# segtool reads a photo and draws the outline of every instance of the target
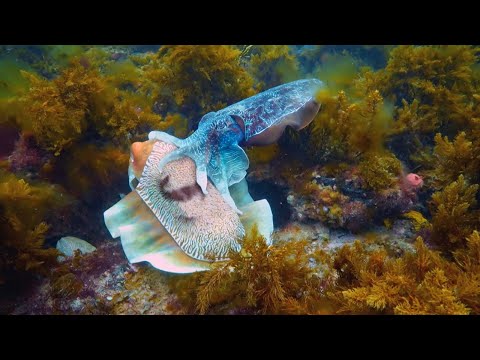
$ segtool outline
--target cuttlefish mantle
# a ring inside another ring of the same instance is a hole
[[[249,164],[249,159],[240,145],[266,145],[276,142],[280,137],[288,125],[298,131],[307,126],[314,118],[320,109],[320,105],[316,100],[315,95],[324,85],[319,79],[303,79],[278,86],[241,101],[216,112],[212,112],[203,116],[196,131],[185,139],[179,139],[164,132],[155,131],[149,132],[149,140],[159,140],[175,145],[178,149],[166,155],[157,165],[160,172],[167,163],[189,156],[194,161],[196,168],[196,181],[204,194],[208,194],[207,183],[209,178],[228,204],[238,213],[243,214],[237,207],[230,193],[229,187],[239,182],[245,177]]]

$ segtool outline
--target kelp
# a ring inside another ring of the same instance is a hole
[[[70,199],[62,189],[58,186],[38,182],[30,184],[23,179],[18,178],[14,175],[2,170],[0,174],[1,181],[0,186],[0,229],[2,234],[0,245],[0,276],[4,281],[15,272],[28,272],[39,273],[44,275],[48,273],[56,262],[56,257],[60,254],[54,249],[44,247],[44,242],[49,226],[43,221],[48,212],[54,211],[68,205]]]
[[[453,261],[445,258],[438,252],[428,248],[421,237],[416,238],[413,251],[407,251],[400,257],[388,253],[385,247],[378,244],[374,237],[369,241],[346,244],[336,250],[328,251],[320,247],[308,246],[307,242],[294,240],[289,243],[280,242],[268,247],[261,239],[250,237],[243,245],[243,249],[228,262],[214,267],[212,271],[171,279],[170,286],[188,312],[242,314],[248,313],[321,314],[329,313],[348,314],[454,314],[458,315],[477,314],[480,309],[480,234],[475,230],[466,239],[466,247],[453,252]]]
[[[200,117],[267,88],[300,77],[319,77],[328,87],[317,96],[323,107],[311,125],[298,133],[288,130],[278,145],[247,149],[251,170],[273,161],[272,169],[286,178],[312,164],[342,164],[342,171],[332,171],[331,178],[346,174],[353,194],[364,193],[357,181],[373,199],[344,199],[342,190],[300,178],[286,184],[299,184],[293,192],[310,200],[314,220],[358,232],[366,230],[358,225],[374,221],[365,206],[372,200],[376,210],[386,214],[378,198],[399,208],[384,223],[394,228],[397,215],[408,219],[413,231],[426,240],[417,239],[414,252],[405,251],[401,258],[392,248],[393,239],[372,235],[363,243],[355,243],[330,252],[309,241],[278,242],[268,247],[258,235],[250,234],[243,243],[243,250],[209,272],[172,278],[172,286],[188,313],[323,313],[452,314],[479,313],[479,212],[477,203],[480,165],[480,112],[478,48],[471,46],[403,46],[380,49],[365,47],[356,49],[346,46],[179,46],[164,46],[152,53],[135,53],[127,47],[33,47],[36,51],[7,50],[21,60],[16,63],[2,57],[0,62],[7,70],[0,82],[0,124],[19,130],[10,132],[22,140],[14,151],[9,146],[0,165],[0,229],[5,236],[0,244],[0,271],[4,280],[18,272],[46,274],[55,262],[56,251],[45,247],[44,240],[49,234],[45,209],[51,214],[64,205],[65,190],[33,180],[38,178],[61,184],[84,205],[118,198],[128,162],[128,146],[155,128],[184,138],[194,129]],[[161,303],[153,288],[141,285],[145,279],[154,283],[152,272],[142,270],[130,277],[115,314],[124,312],[130,295],[141,303],[139,287],[143,286],[151,303]],[[414,207],[399,205],[402,182],[402,165],[426,180]],[[78,276],[60,273],[52,280],[54,297],[74,297],[80,290]],[[384,65],[358,54],[384,51],[380,62],[387,60],[383,70],[361,67],[367,63],[376,69]],[[43,151],[26,144],[30,132]],[[293,161],[292,154],[302,161]]]
[[[455,253],[455,262],[448,261],[438,253],[427,248],[420,236],[416,239],[414,252],[407,252],[402,258],[389,257],[383,249],[370,249],[358,241],[351,245],[344,245],[333,257],[333,266],[339,276],[336,284],[328,291],[328,297],[339,306],[338,313],[371,314],[453,314],[460,315],[478,313],[480,277],[474,272],[479,266],[477,250],[479,242],[478,233],[474,231],[468,239],[468,248]]]
[[[368,189],[378,191],[395,187],[401,174],[402,166],[399,160],[392,154],[385,153],[381,155],[375,153],[371,153],[364,156],[358,166],[358,170],[365,188]]]
[[[402,106],[394,129],[397,133],[405,131],[429,132],[442,129],[457,128],[467,124],[472,114],[472,103],[475,97],[477,80],[475,64],[478,60],[478,48],[472,46],[456,45],[445,45],[441,46],[399,46],[391,51],[387,67],[375,73],[367,71],[359,82],[360,88],[371,88],[372,84],[387,98]]]
[[[94,96],[102,90],[103,86],[99,73],[94,70],[84,67],[78,63],[63,72],[60,77],[50,81],[41,78],[31,73],[23,72],[24,76],[30,81],[31,86],[29,91],[22,100],[25,104],[25,117],[22,121],[22,128],[27,129],[31,128],[39,144],[47,150],[51,151],[58,155],[65,149],[79,141],[87,129],[89,112],[89,106],[93,101]]]
[[[21,71],[30,69],[30,66],[26,63],[21,61],[17,61],[10,57],[2,58],[0,53],[0,69],[3,69],[0,73],[0,99],[6,99],[11,98],[17,96],[23,92],[29,85],[27,80],[22,76]]]
[[[110,138],[113,142],[121,144],[128,143],[128,140],[141,133],[144,135],[153,129],[165,129],[164,120],[160,115],[156,114],[152,111],[152,105],[149,100],[143,98],[128,91],[124,91],[111,87],[109,90],[104,92],[94,100],[95,104],[93,108],[95,112],[92,121],[99,135],[105,138]]]
[[[429,222],[423,215],[423,214],[417,211],[413,210],[403,213],[403,217],[410,219],[412,221],[414,228],[414,230],[418,232],[419,231],[424,228],[431,228],[431,224]]]
[[[320,279],[316,274],[315,268],[309,260],[315,257],[308,252],[308,242],[304,240],[278,243],[271,246],[267,245],[264,238],[255,230],[243,239],[241,252],[232,252],[228,261],[215,264],[211,271],[194,274],[187,277],[172,279],[170,285],[184,305],[192,311],[203,314],[208,313],[213,309],[228,313],[237,311],[249,313],[281,313],[292,306],[299,307],[310,293],[313,297],[319,289]]]
[[[124,180],[124,174],[128,172],[129,153],[112,146],[97,146],[93,144],[86,144],[75,148],[75,151],[67,153],[61,156],[56,166],[57,176],[66,188],[77,197],[85,200],[93,198],[97,200],[101,199],[103,194],[111,192],[111,188]]]
[[[452,142],[446,136],[442,137],[438,132],[435,137],[435,144],[432,155],[432,160],[429,164],[425,164],[427,169],[424,172],[427,176],[432,187],[436,189],[440,189],[455,181],[461,175],[470,183],[478,183],[480,180],[479,174],[480,166],[480,143],[477,139],[473,138],[470,132],[468,137],[466,132],[461,131]]]
[[[301,75],[299,71],[299,65],[297,60],[289,46],[283,45],[260,45],[258,46],[252,46],[249,50],[250,59],[247,68],[257,82],[256,87],[258,91],[263,91],[275,86],[281,85],[281,84],[299,79]]]
[[[132,90],[128,86],[134,78],[113,73],[107,74],[102,74],[98,67],[80,59],[73,61],[71,65],[63,70],[60,75],[52,80],[46,80],[32,73],[23,72],[24,76],[30,81],[30,89],[20,100],[24,107],[24,111],[18,118],[18,122],[24,130],[31,130],[40,146],[58,156],[64,151],[69,149],[95,135],[119,145],[125,145],[130,143],[130,139],[136,136],[143,135],[154,129],[166,130],[170,128],[184,132],[184,126],[182,122],[175,124],[159,115],[153,112],[153,100],[137,93],[134,86]]]
[[[254,146],[245,148],[245,151],[249,159],[251,168],[260,164],[264,164],[269,163],[281,155],[281,151],[278,144],[275,143],[267,146],[260,146],[262,147]]]
[[[169,46],[165,45],[161,47],[157,53],[148,57],[148,61],[142,68],[143,73],[142,84],[140,90],[149,97],[155,99],[157,111],[162,115],[169,113],[180,113],[191,121],[188,129],[194,129],[203,115],[209,112],[218,110],[254,94],[252,78],[238,62],[241,51],[232,46],[221,45],[215,46],[193,45],[185,45]]]
[[[340,91],[335,97],[327,90],[317,94],[319,100],[322,104],[322,109],[310,125],[299,133],[291,131],[282,140],[282,145],[286,147],[299,147],[306,156],[316,163],[327,163],[334,160],[358,161],[359,157],[363,154],[383,151],[385,139],[392,121],[391,108],[388,104],[384,104],[383,100],[379,92],[375,90],[367,94],[366,97],[356,102],[351,102],[344,91]]]
[[[315,77],[324,81],[330,91],[335,92],[344,91],[349,95],[353,95],[352,88],[358,75],[359,67],[359,63],[348,52],[344,51],[340,53],[324,53],[321,57],[321,62],[316,67],[313,74]]]
[[[479,227],[479,218],[480,214],[476,206],[477,202],[476,195],[479,187],[478,183],[470,185],[461,174],[458,179],[440,191],[433,193],[430,205],[432,213],[432,240],[443,249],[448,250],[454,250],[460,247],[464,247],[466,237]]]

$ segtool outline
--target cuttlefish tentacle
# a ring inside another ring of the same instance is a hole
[[[288,125],[296,129],[302,129],[312,121],[320,109],[320,105],[316,100],[315,96],[318,90],[323,87],[323,83],[316,79],[304,79],[281,85],[227,107],[217,112],[208,113],[200,120],[198,129],[186,139],[179,139],[171,135],[157,131],[152,131],[149,135],[150,140],[157,139],[174,145],[179,148],[167,156],[158,165],[160,170],[169,162],[188,156],[193,159],[196,165],[196,179],[204,194],[207,194],[206,186],[208,176],[225,200],[237,213],[241,213],[229,193],[229,186],[239,182],[245,177],[249,164],[248,158],[243,150],[239,145],[266,145],[276,142]]]

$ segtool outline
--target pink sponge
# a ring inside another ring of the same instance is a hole
[[[413,173],[409,173],[406,177],[407,182],[412,188],[417,189],[423,186],[423,181],[422,177],[418,175]]]

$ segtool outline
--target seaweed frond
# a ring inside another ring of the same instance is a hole
[[[309,296],[316,296],[319,288],[319,278],[316,274],[316,267],[311,262],[313,255],[308,252],[308,242],[303,240],[279,243],[269,246],[255,228],[251,233],[243,239],[241,252],[231,252],[229,261],[215,264],[211,271],[192,275],[188,280],[183,279],[172,286],[183,302],[194,306],[195,311],[206,313],[213,308],[229,311],[241,310],[253,313],[281,313],[293,303]],[[192,296],[196,304],[191,303]]]
[[[442,190],[433,194],[431,203],[432,213],[432,224],[433,228],[432,233],[432,240],[443,248],[449,250],[455,249],[465,245],[465,239],[478,225],[479,212],[475,208],[477,203],[476,196],[479,186],[478,184],[469,185],[462,174],[452,183]]]
[[[143,75],[140,90],[156,101],[156,108],[161,115],[180,112],[191,121],[189,129],[194,129],[203,115],[211,111],[215,111],[234,103],[254,94],[253,85],[253,79],[238,62],[241,51],[232,46],[220,45],[211,46],[185,45],[174,46],[166,45],[161,47],[157,53],[149,57],[146,64],[142,67]]]

